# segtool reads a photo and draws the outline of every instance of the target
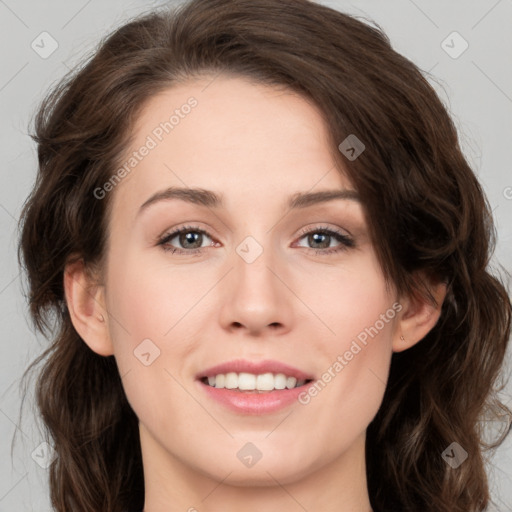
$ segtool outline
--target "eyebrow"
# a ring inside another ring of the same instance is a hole
[[[141,205],[138,214],[147,209],[149,206],[161,201],[176,199],[203,206],[210,208],[221,208],[223,205],[222,197],[212,191],[200,188],[190,188],[170,187],[152,195]],[[288,209],[296,209],[305,208],[317,204],[334,200],[352,200],[360,203],[361,199],[355,190],[347,189],[336,190],[336,189],[313,192],[302,192],[296,193],[289,197],[288,204]]]

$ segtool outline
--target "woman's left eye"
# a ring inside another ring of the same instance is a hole
[[[202,248],[215,245],[211,237],[203,230],[197,227],[183,227],[165,235],[157,242],[166,251],[171,251],[171,253],[186,254],[188,255],[202,252]],[[347,235],[332,229],[322,227],[312,229],[302,233],[298,240],[305,239],[307,244],[313,245],[306,248],[314,251],[318,254],[326,254],[338,252],[355,246],[354,240]],[[330,244],[334,241],[338,243],[334,247]],[[204,245],[205,239],[211,240]],[[174,245],[179,243],[180,247]],[[305,247],[299,244],[298,247]]]
[[[306,239],[306,243],[313,245],[307,248],[313,250],[317,253],[326,254],[339,252],[355,246],[354,240],[350,236],[329,228],[324,227],[320,228],[317,228],[304,232],[298,240]],[[330,246],[333,241],[339,242],[336,246]]]

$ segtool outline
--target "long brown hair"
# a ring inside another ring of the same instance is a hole
[[[407,351],[393,354],[388,384],[381,408],[367,430],[366,458],[370,498],[374,511],[482,512],[490,501],[480,423],[486,412],[503,409],[496,388],[510,333],[511,303],[502,281],[487,270],[496,239],[492,216],[485,194],[462,153],[454,124],[430,84],[414,64],[394,51],[382,29],[308,0],[193,0],[177,8],[154,11],[125,24],[104,40],[90,60],[67,76],[45,99],[36,114],[33,138],[37,144],[39,169],[36,184],[21,213],[19,257],[28,277],[30,313],[37,328],[51,337],[51,344],[25,372],[45,361],[37,380],[36,401],[50,441],[57,455],[49,470],[51,501],[57,512],[117,512],[144,506],[143,472],[137,418],[128,403],[114,357],[103,357],[91,351],[74,330],[66,305],[63,288],[63,269],[73,256],[91,266],[103,263],[111,193],[100,201],[94,194],[114,173],[129,142],[134,120],[147,100],[160,91],[186,79],[225,72],[296,91],[319,107],[329,128],[333,156],[344,168],[362,199],[372,240],[387,281],[394,283],[399,293],[430,297],[428,289],[417,278],[419,272],[446,281],[448,289],[438,323],[423,340]],[[365,151],[357,159],[347,159],[337,147],[351,134],[364,142]],[[441,455],[455,441],[470,455],[456,470]]]

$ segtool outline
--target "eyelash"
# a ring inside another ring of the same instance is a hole
[[[336,253],[355,247],[355,243],[353,239],[337,230],[323,226],[319,226],[312,229],[302,231],[299,236],[299,240],[310,234],[314,233],[326,235],[333,237],[341,244],[339,246],[323,249],[319,249],[303,247],[318,254],[324,255]],[[205,249],[210,246],[192,249],[183,249],[165,246],[168,242],[180,234],[190,232],[199,233],[207,236],[213,239],[207,232],[196,226],[184,226],[166,234],[158,240],[157,245],[161,246],[163,250],[172,254],[184,254],[189,255],[200,254]]]

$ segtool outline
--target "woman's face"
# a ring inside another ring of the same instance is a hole
[[[107,192],[113,195],[105,286],[110,338],[128,400],[139,419],[143,458],[158,471],[179,467],[217,479],[226,477],[236,485],[292,482],[321,469],[361,461],[366,428],[376,414],[383,397],[394,340],[400,335],[396,327],[400,306],[395,295],[388,291],[369,236],[363,210],[351,183],[336,169],[328,145],[327,128],[319,111],[300,96],[235,78],[221,76],[178,85],[151,99],[138,120],[126,161],[134,157]]]

